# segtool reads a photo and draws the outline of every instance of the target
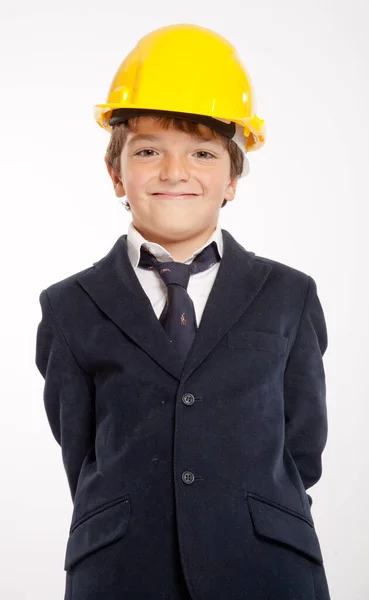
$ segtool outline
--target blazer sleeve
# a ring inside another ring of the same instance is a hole
[[[73,502],[75,496],[79,474],[84,460],[94,441],[95,430],[94,385],[92,377],[85,372],[78,363],[63,334],[51,305],[47,291],[43,290],[39,297],[42,313],[42,317],[37,329],[36,340],[36,356],[35,361],[38,369],[45,380],[43,396],[47,417],[53,434],[56,440],[61,447],[64,467],[66,472]]]
[[[317,287],[315,282],[310,276],[308,286],[297,332],[286,366],[284,381],[285,415],[285,443],[293,458],[301,476],[305,489],[311,488],[320,478],[322,471],[322,454],[327,438],[327,420],[325,375],[323,359],[328,343],[326,323],[322,307],[317,294]],[[310,506],[313,500],[308,496]]]

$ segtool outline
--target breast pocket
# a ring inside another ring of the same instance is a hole
[[[253,350],[270,352],[285,355],[287,350],[288,338],[280,334],[258,331],[252,331],[232,329],[227,333],[227,344],[229,348],[241,348]]]
[[[64,569],[69,570],[78,562],[89,555],[123,537],[127,531],[131,513],[130,495],[126,494],[124,496],[104,504],[88,514],[73,525],[70,534],[67,545]]]

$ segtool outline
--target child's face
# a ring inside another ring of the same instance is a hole
[[[220,208],[225,198],[228,202],[234,199],[238,176],[231,180],[230,175],[230,158],[227,149],[222,146],[221,142],[213,138],[207,141],[192,138],[188,133],[172,129],[163,129],[161,125],[149,117],[139,118],[136,130],[129,133],[121,155],[121,178],[115,177],[110,173],[114,182],[116,195],[120,197],[126,196],[131,208],[133,224],[146,237],[151,233],[151,239],[160,236],[173,241],[181,239],[181,235],[186,236],[196,234],[207,229],[211,231],[216,227]],[[149,139],[137,136],[155,136]],[[176,194],[187,194],[184,196],[176,196]]]

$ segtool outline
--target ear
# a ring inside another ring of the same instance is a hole
[[[228,201],[232,201],[235,197],[236,190],[239,178],[239,175],[236,175],[235,177],[231,179],[226,188],[224,195],[224,199]]]
[[[126,194],[121,178],[119,176],[109,163],[106,154],[104,158],[104,159],[106,166],[106,167],[111,178],[113,183],[115,194],[118,197],[124,197]]]

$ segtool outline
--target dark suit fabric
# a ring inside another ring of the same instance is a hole
[[[46,412],[54,437],[61,446],[64,465],[74,505],[65,559],[67,600],[329,600],[321,550],[310,509],[311,499],[306,492],[321,476],[321,458],[327,437],[325,376],[322,357],[327,347],[327,330],[314,279],[303,272],[246,250],[224,229],[224,254],[197,332],[183,369],[128,259],[125,234],[120,237],[106,256],[86,269],[49,286],[40,293],[42,318],[37,331],[36,364],[45,381],[44,398]],[[193,474],[193,483],[182,474],[187,471]]]

